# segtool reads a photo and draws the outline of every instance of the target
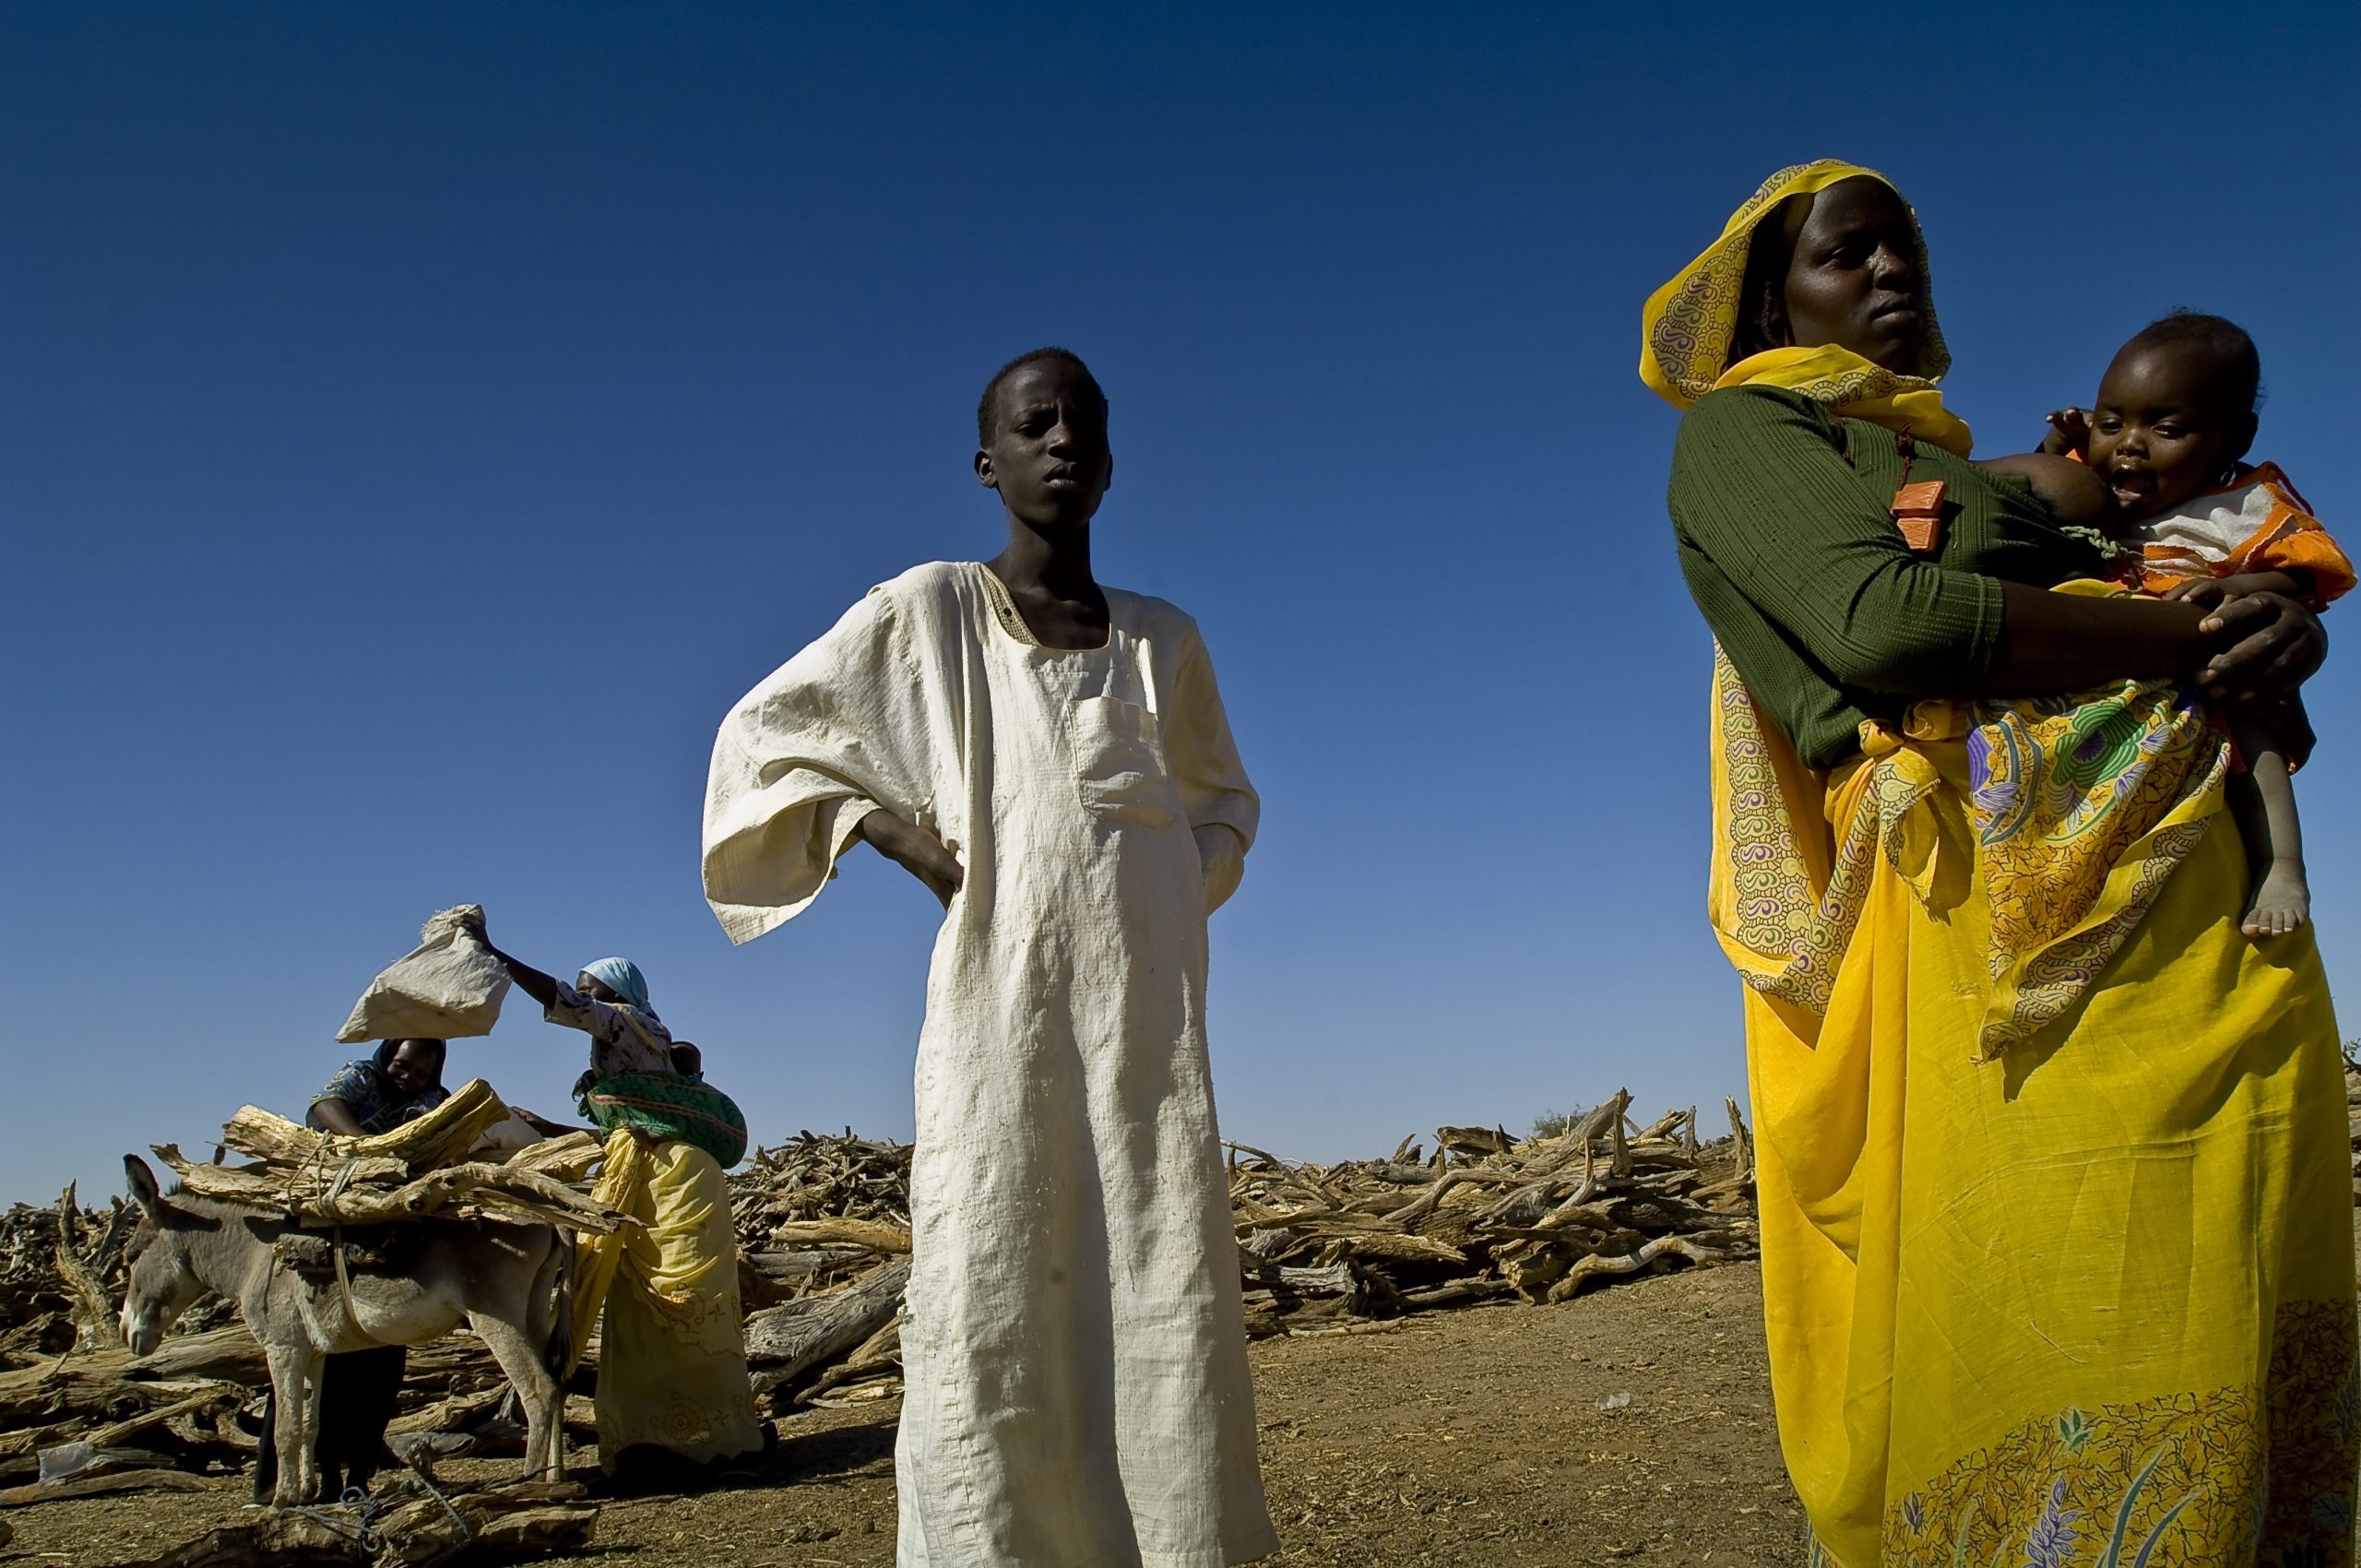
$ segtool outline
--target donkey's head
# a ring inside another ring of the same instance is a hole
[[[191,1244],[196,1236],[219,1229],[218,1220],[180,1206],[160,1191],[155,1176],[146,1162],[135,1155],[125,1158],[128,1192],[143,1214],[125,1252],[130,1265],[121,1320],[122,1336],[136,1356],[150,1354],[175,1320],[207,1288],[196,1273]]]

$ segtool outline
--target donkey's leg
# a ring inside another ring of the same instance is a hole
[[[527,1418],[525,1479],[564,1479],[564,1440],[561,1421],[563,1393],[543,1359],[544,1347],[536,1341],[523,1323],[483,1311],[469,1313],[470,1326],[490,1351],[517,1394]],[[520,1302],[517,1317],[529,1318],[529,1311]]]
[[[274,1375],[271,1387],[266,1392],[252,1487],[252,1502],[258,1506],[269,1504],[275,1496],[278,1472],[277,1420],[279,1402]]]
[[[269,1501],[274,1507],[288,1507],[311,1502],[319,1482],[314,1449],[317,1433],[316,1385],[319,1380],[321,1357],[306,1339],[294,1342],[267,1341],[266,1348],[272,1386],[272,1442],[277,1471]]]

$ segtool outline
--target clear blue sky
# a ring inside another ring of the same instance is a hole
[[[919,561],[991,553],[1003,523],[967,470],[979,385],[1008,355],[1050,341],[1082,350],[1112,393],[1119,480],[1097,527],[1104,577],[1180,601],[1204,625],[1266,815],[1242,894],[1216,921],[1214,1045],[1226,1129],[1301,1157],[1377,1153],[1440,1122],[1524,1123],[1629,1085],[1648,1111],[1743,1089],[1735,985],[1703,928],[1706,636],[1676,576],[1661,495],[1675,416],[1635,380],[1638,305],[1774,166],[1834,154],[1888,170],[1923,213],[1961,408],[1990,452],[2023,446],[2145,319],[2184,302],[2248,325],[2267,367],[2262,445],[2355,540],[2356,26],[2355,6],[1934,7],[1074,7],[99,5],[0,9],[0,505],[6,528],[6,1086],[0,1198],[116,1185],[124,1149],[207,1139],[242,1100],[296,1113],[344,1054],[331,1038],[361,987],[438,906],[481,900],[505,945],[551,969],[622,951],[768,1139],[808,1125],[904,1135],[931,907],[917,885],[865,854],[805,919],[742,951],[727,945],[697,887],[699,797],[714,721],[872,582]],[[2323,744],[2304,783],[2324,950],[2361,1033],[2361,636],[2331,620],[2344,647],[2311,691]],[[453,1066],[556,1113],[582,1045],[522,1006]]]

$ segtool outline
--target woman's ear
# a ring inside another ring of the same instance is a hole
[[[1774,349],[1791,346],[1791,334],[1781,282],[1773,279],[1764,282],[1754,325],[1765,346]]]

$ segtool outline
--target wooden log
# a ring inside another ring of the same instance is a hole
[[[1501,1130],[1475,1127],[1438,1127],[1435,1136],[1440,1146],[1455,1153],[1483,1156],[1494,1156],[1505,1153],[1513,1146],[1513,1141]]]
[[[796,1396],[795,1404],[810,1405],[837,1387],[888,1372],[898,1373],[901,1364],[899,1319],[890,1321],[851,1353],[846,1360],[824,1372]]]
[[[375,1560],[378,1568],[431,1568],[465,1550],[470,1562],[502,1562],[579,1550],[587,1546],[595,1534],[599,1509],[560,1503],[537,1505],[488,1491],[453,1498],[453,1508],[431,1497],[401,1505],[379,1520],[374,1528],[383,1544]]]
[[[103,1348],[120,1348],[124,1343],[109,1293],[93,1275],[80,1254],[75,1184],[69,1183],[63,1192],[57,1213],[54,1257],[56,1269],[74,1299],[77,1336],[83,1342]]]
[[[214,1528],[162,1554],[128,1562],[124,1568],[319,1568],[326,1564],[367,1564],[371,1559],[360,1544],[357,1531],[334,1527],[318,1515],[281,1513]]]
[[[1350,1296],[1360,1287],[1348,1264],[1340,1263],[1316,1267],[1292,1267],[1261,1263],[1243,1271],[1243,1283],[1248,1289],[1259,1288],[1299,1296]]]
[[[1670,1259],[1680,1258],[1696,1265],[1720,1261],[1726,1254],[1718,1249],[1703,1246],[1690,1238],[1676,1235],[1656,1238],[1630,1253],[1619,1256],[1595,1254],[1579,1260],[1548,1289],[1547,1300],[1554,1304],[1571,1299],[1586,1280],[1603,1276],[1628,1274],[1668,1266]]]
[[[491,1417],[501,1406],[509,1390],[505,1381],[477,1391],[447,1396],[421,1408],[394,1418],[387,1426],[388,1434],[467,1431]]]
[[[393,1158],[416,1172],[462,1160],[487,1129],[507,1118],[509,1110],[486,1081],[475,1078],[452,1093],[440,1106],[386,1133],[354,1138],[320,1132],[252,1105],[242,1108],[224,1127],[222,1143],[238,1151],[284,1167],[340,1166],[349,1159]]]
[[[777,1388],[860,1344],[890,1322],[899,1308],[910,1270],[908,1262],[896,1262],[841,1290],[761,1312],[747,1322],[745,1334],[748,1361],[763,1364],[756,1380],[758,1394]]]
[[[38,1449],[77,1437],[102,1449],[121,1447],[132,1438],[195,1413],[235,1409],[246,1401],[248,1391],[241,1385],[222,1384],[91,1431],[82,1430],[79,1421],[53,1428],[31,1428],[0,1433],[0,1458],[21,1457],[38,1453]]]
[[[564,1182],[584,1181],[604,1152],[604,1140],[595,1134],[578,1131],[528,1146],[513,1153],[504,1163],[508,1169],[533,1171]]]
[[[908,1227],[840,1218],[824,1218],[784,1224],[774,1229],[770,1240],[775,1247],[795,1248],[844,1244],[864,1247],[882,1253],[909,1253],[912,1243]]]
[[[102,1475],[77,1477],[53,1484],[34,1484],[0,1491],[0,1507],[17,1507],[74,1498],[141,1491],[195,1491],[215,1490],[233,1483],[229,1480],[200,1478],[177,1469],[138,1469]]]
[[[774,1279],[784,1280],[803,1279],[846,1263],[862,1261],[860,1254],[840,1250],[803,1250],[785,1252],[762,1252],[742,1253],[742,1259],[748,1266]]]
[[[1343,1237],[1348,1256],[1394,1261],[1440,1263],[1465,1265],[1470,1261],[1462,1250],[1428,1237],[1408,1234],[1371,1233]]]

